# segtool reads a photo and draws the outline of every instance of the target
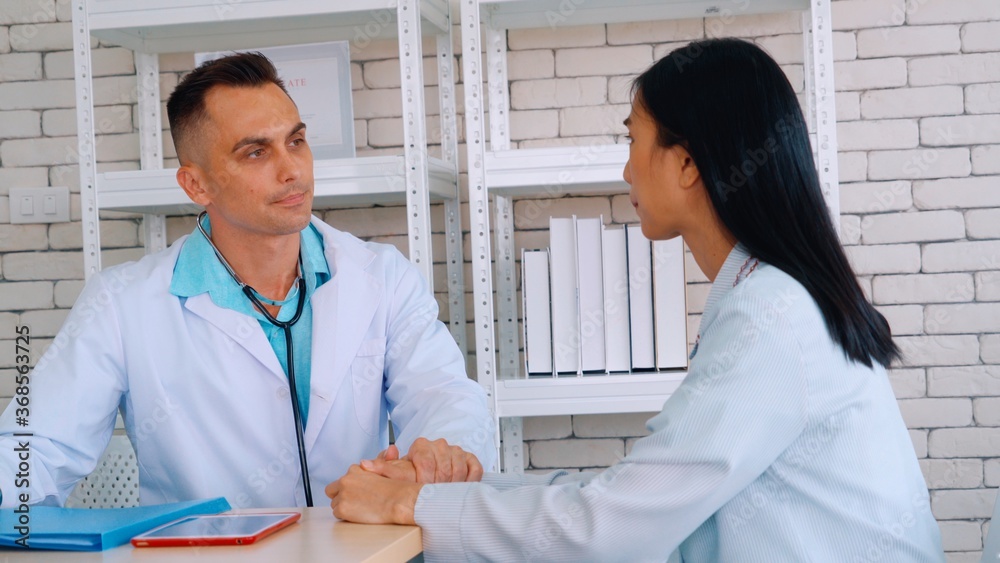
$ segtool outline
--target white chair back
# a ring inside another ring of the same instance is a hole
[[[138,469],[134,450],[126,435],[114,435],[94,471],[77,485],[65,504],[66,508],[117,508],[137,506],[139,502]]]

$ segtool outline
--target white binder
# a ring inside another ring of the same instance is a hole
[[[542,375],[553,376],[552,356],[551,305],[549,270],[549,250],[522,250],[522,286],[523,318],[526,365],[526,373],[530,376]]]
[[[550,218],[550,277],[551,281],[553,360],[555,371],[559,374],[578,374],[580,369],[580,339],[577,288],[577,275],[575,218]]]
[[[581,371],[585,373],[606,373],[604,293],[604,286],[602,256],[602,237],[603,217],[599,218],[576,218],[577,261],[580,329]]]
[[[626,236],[624,228],[607,228],[603,229],[602,240],[605,308],[606,361],[608,372],[629,372],[631,368],[630,355],[628,280],[628,269],[626,253]]]
[[[656,345],[656,363],[658,369],[682,369],[687,367],[687,330],[686,307],[686,287],[684,271],[684,250],[682,238],[678,236],[670,240],[654,241],[652,245],[653,251],[654,317]]]
[[[627,225],[627,245],[629,288],[629,303],[632,370],[654,370],[656,366],[655,358],[654,335],[651,248],[650,241],[643,235],[639,225]]]

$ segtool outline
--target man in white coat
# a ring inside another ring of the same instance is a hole
[[[88,282],[62,329],[30,376],[30,425],[18,426],[15,402],[0,416],[0,490],[3,508],[19,505],[25,494],[31,503],[62,505],[78,481],[90,473],[109,442],[119,410],[136,453],[142,505],[225,495],[234,507],[304,506],[311,487],[321,499],[324,485],[341,477],[353,463],[380,455],[391,460],[401,454],[415,463],[425,482],[477,480],[494,463],[493,426],[482,388],[466,377],[463,356],[438,316],[437,304],[421,274],[391,246],[363,242],[312,217],[313,161],[299,114],[270,61],[258,54],[240,54],[206,63],[184,78],[168,102],[168,113],[180,163],[176,180],[192,200],[206,209],[197,229],[162,252],[100,272]],[[16,478],[27,450],[31,475]],[[395,429],[395,446],[389,447],[388,414]]]

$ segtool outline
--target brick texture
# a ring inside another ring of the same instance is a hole
[[[888,374],[933,499],[949,561],[978,561],[983,537],[981,524],[991,514],[995,487],[1000,486],[1000,293],[1000,4],[995,0],[837,0],[832,3],[842,240],[863,288],[888,320],[905,357]],[[70,1],[66,0],[4,0],[0,20],[0,332],[22,321],[37,327],[40,348],[52,337],[83,287]],[[665,53],[701,37],[736,36],[752,40],[774,56],[800,94],[805,91],[800,14],[740,14],[729,17],[509,30],[508,76],[511,81],[511,135],[516,148],[623,143],[621,120],[628,114],[632,79]],[[529,471],[605,467],[621,458],[645,431],[646,414],[541,417],[524,420],[525,456]],[[402,124],[396,40],[352,43],[353,110],[359,154],[398,154]],[[137,168],[134,64],[130,50],[94,42],[93,69],[101,171]],[[638,219],[626,193],[514,201],[515,248],[547,246],[548,216],[604,216],[605,222],[636,223]],[[66,184],[74,191],[71,224],[9,225],[9,188]],[[404,208],[377,206],[320,211],[327,221],[358,236],[406,248]],[[141,228],[134,216],[108,213],[101,227],[106,265],[140,257]],[[689,323],[693,340],[710,285],[689,253],[687,263]],[[435,41],[424,39],[430,140],[438,141]],[[190,53],[161,55],[161,94],[165,98],[194,61]],[[440,234],[435,234],[436,291],[445,291]],[[168,219],[170,240],[191,231],[191,217]],[[461,84],[458,91],[459,127],[463,118]],[[167,166],[174,164],[172,148],[166,147]],[[471,274],[466,267],[466,291],[472,292]],[[443,221],[435,211],[435,233]],[[0,364],[0,380],[11,372]],[[466,234],[465,257],[472,251]]]

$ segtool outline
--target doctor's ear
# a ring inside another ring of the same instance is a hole
[[[211,203],[211,199],[206,180],[206,176],[203,170],[195,164],[190,163],[181,166],[176,173],[176,180],[179,185],[193,202],[204,207]]]

